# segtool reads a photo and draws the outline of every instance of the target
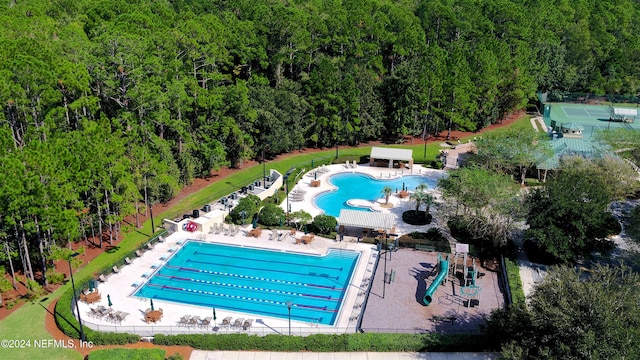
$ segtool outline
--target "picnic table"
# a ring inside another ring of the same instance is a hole
[[[162,310],[153,310],[145,313],[145,320],[147,323],[152,322],[154,323],[160,320],[161,320],[163,314]]]
[[[101,300],[101,296],[99,292],[98,291],[94,291],[86,294],[81,294],[80,299],[80,300],[85,302],[89,304],[96,302],[100,300]]]
[[[249,231],[248,236],[251,237],[255,237],[257,238],[261,236],[262,230],[261,228],[257,228]]]

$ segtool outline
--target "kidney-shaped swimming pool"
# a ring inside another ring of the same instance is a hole
[[[329,182],[337,188],[336,190],[325,192],[318,195],[315,199],[315,205],[319,208],[323,210],[325,214],[338,217],[341,209],[372,211],[367,208],[352,206],[348,204],[348,200],[359,199],[374,201],[383,196],[382,189],[387,186],[391,188],[395,191],[403,188],[411,190],[415,190],[419,185],[423,184],[427,185],[429,189],[435,188],[438,179],[432,176],[416,175],[407,175],[399,178],[391,179],[376,179],[368,175],[357,173],[344,173],[334,175],[329,178]]]

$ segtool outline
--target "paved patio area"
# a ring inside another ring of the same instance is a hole
[[[389,273],[393,270],[396,278],[390,283],[384,284],[384,255],[381,259],[374,278],[372,289],[364,314],[362,325],[363,330],[374,332],[409,332],[413,333],[434,332],[444,332],[451,333],[475,331],[493,309],[503,306],[504,300],[502,290],[498,285],[498,274],[486,269],[478,268],[480,274],[484,274],[475,281],[482,289],[479,295],[471,298],[479,301],[472,307],[465,306],[468,298],[461,296],[460,290],[462,278],[450,271],[446,284],[439,286],[434,294],[432,303],[427,307],[422,301],[426,290],[433,281],[437,273],[434,267],[437,263],[437,253],[408,249],[401,249],[388,254],[386,268]],[[468,265],[472,264],[472,260],[468,260]]]

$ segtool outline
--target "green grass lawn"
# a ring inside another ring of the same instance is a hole
[[[67,284],[56,291],[37,301],[25,304],[9,316],[0,322],[0,339],[52,339],[43,326],[45,321],[46,306],[60,296],[71,285]],[[172,208],[156,216],[158,224],[162,218],[173,218],[227,195],[263,176],[263,166],[259,164],[239,171],[219,181],[214,181],[207,187],[182,199]],[[76,285],[86,281],[99,271],[135,249],[150,237],[151,229],[151,221],[146,221],[141,228],[127,234],[115,248],[102,254],[74,274]],[[304,153],[281,160],[266,162],[266,170],[275,169],[284,174],[291,168],[296,168],[292,175],[301,174],[305,170],[318,166],[331,163],[335,157],[335,149],[314,153]],[[81,359],[80,354],[72,350],[59,348],[37,349],[32,347],[25,349],[2,349],[2,359]],[[424,157],[424,144],[393,145],[389,147],[413,149],[415,161],[427,163],[434,159],[441,150],[440,142],[427,143],[426,157]],[[369,155],[371,146],[354,149],[339,149],[339,157],[360,157]],[[509,125],[510,128],[523,129],[530,127],[529,117],[525,116]],[[472,136],[461,139],[461,143],[473,137]],[[495,131],[505,131],[501,128]]]
[[[70,349],[51,347],[39,347],[34,342],[53,338],[46,330],[44,326],[47,306],[62,293],[61,288],[43,298],[33,302],[26,303],[0,322],[0,340],[18,340],[26,342],[30,341],[30,347],[22,348],[8,348],[3,346],[0,352],[2,359],[18,360],[25,359],[51,359],[78,360],[82,359],[81,354],[74,350]]]

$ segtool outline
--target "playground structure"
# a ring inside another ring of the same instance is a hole
[[[433,299],[433,295],[436,290],[441,283],[444,284],[446,283],[447,276],[449,273],[449,259],[448,254],[445,260],[442,256],[438,254],[438,274],[434,280],[428,288],[425,293],[424,300],[425,305],[430,305]]]
[[[467,307],[472,307],[475,299],[475,303],[479,304],[479,296],[482,289],[477,283],[477,281],[479,274],[475,260],[471,259],[472,265],[467,264],[469,259],[466,249],[464,249],[460,252],[456,251],[453,263],[451,266],[451,271],[456,278],[459,273],[461,277],[460,292],[461,297],[466,299],[464,302]]]

